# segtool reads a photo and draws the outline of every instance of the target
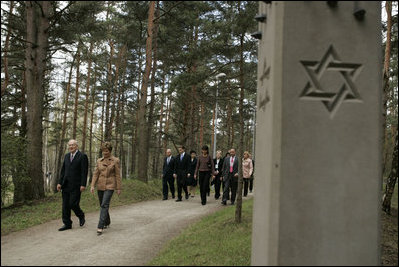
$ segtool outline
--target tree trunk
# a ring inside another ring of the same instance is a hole
[[[165,74],[163,77],[162,91],[161,94],[161,102],[160,113],[159,117],[160,125],[158,135],[158,153],[156,153],[157,157],[156,160],[157,158],[155,165],[157,166],[155,167],[157,170],[159,169],[160,157],[161,159],[163,154],[164,156],[165,151],[162,151],[162,140],[163,122],[164,105],[165,97]]]
[[[233,146],[233,138],[234,134],[232,128],[233,130],[232,114],[233,110],[232,107],[230,83],[228,80],[228,88],[227,93],[228,91],[227,109],[227,134],[228,140],[227,145],[229,149]]]
[[[49,20],[51,7],[51,3],[46,1],[33,2],[28,0],[25,4],[26,8],[26,23],[27,23],[25,68],[26,72],[27,111],[27,170],[31,180],[31,191],[26,194],[25,199],[37,199],[44,198],[43,174],[42,167],[42,155],[43,143],[42,139],[43,129],[42,123],[43,119],[44,93],[44,74],[46,66],[46,57],[48,49]]]
[[[241,223],[242,207],[242,197],[243,181],[242,162],[244,149],[244,128],[243,111],[244,89],[244,39],[245,35],[243,33],[240,38],[240,88],[239,111],[239,128],[240,136],[238,154],[239,159],[240,157],[239,166],[238,188],[237,191],[237,201],[235,213],[235,223]],[[238,4],[240,5],[240,1]]]
[[[106,137],[107,135],[107,140],[111,141],[112,139],[112,131],[114,122],[116,106],[117,94],[119,86],[118,87],[119,75],[119,70],[121,63],[121,59],[125,57],[126,48],[126,44],[119,50],[117,60],[115,66],[115,76],[113,80],[112,87],[113,94],[112,99],[112,104],[110,116],[110,119],[107,125],[108,125],[107,130]],[[115,143],[115,151],[117,151],[117,143]]]
[[[165,153],[167,148],[168,142],[168,137],[169,128],[170,116],[171,106],[172,104],[170,99],[168,99],[167,103],[166,112],[165,117],[166,115],[165,127],[165,131],[164,129],[165,135],[165,137],[163,141],[163,150]]]
[[[392,162],[391,171],[387,179],[385,191],[383,198],[382,210],[389,214],[390,214],[391,206],[391,201],[392,197],[398,177],[398,131],[396,131],[395,145],[394,148],[392,158]]]
[[[136,154],[137,148],[137,140],[138,120],[138,110],[137,110],[140,104],[140,87],[142,82],[141,78],[142,60],[142,55],[141,48],[139,48],[138,55],[138,70],[137,91],[136,105],[135,122],[134,132],[132,138],[132,149],[131,168],[131,172],[134,176],[136,169],[136,160],[137,152]]]
[[[92,56],[93,46],[94,44],[93,39],[90,43],[89,53],[88,58],[88,70],[86,86],[86,97],[85,101],[84,118],[82,130],[83,130],[82,137],[82,143],[81,148],[84,153],[86,150],[86,138],[87,132],[86,134],[87,124],[88,108],[90,93],[90,86],[91,72]]]
[[[141,94],[138,113],[138,154],[140,155],[141,161],[140,168],[138,168],[138,179],[146,183],[147,183],[148,179],[147,175],[148,169],[148,148],[147,146],[148,131],[146,115],[147,95],[147,91],[152,62],[152,40],[154,28],[154,24],[153,21],[154,17],[155,1],[150,1],[149,7],[148,18],[148,36],[146,42],[146,63],[141,90],[140,94]]]
[[[106,118],[104,117],[105,109],[106,92],[103,89],[102,92],[102,99],[101,104],[102,102],[101,119],[101,137],[100,139],[102,143],[104,140],[104,131],[106,122]],[[101,157],[101,153],[100,151],[100,155]]]
[[[14,1],[10,1],[10,7],[8,21],[8,29],[5,41],[4,52],[3,57],[2,55],[4,70],[4,81],[1,85],[1,96],[3,96],[7,88],[9,80],[8,65],[8,60],[9,42],[11,34],[10,23],[11,19],[10,19],[13,15]]]
[[[203,144],[204,128],[204,104],[201,100],[201,110],[200,127],[200,148],[202,148]]]
[[[91,94],[91,107],[90,120],[89,139],[89,184],[91,184],[93,173],[93,167],[94,165],[92,161],[92,144],[93,128],[94,110],[95,106],[96,86],[96,79],[97,75],[95,71],[94,73],[94,81]]]
[[[157,34],[159,26],[159,20],[154,21],[153,36],[152,40],[153,44],[152,49],[153,56],[151,78],[151,96],[149,108],[148,119],[148,126],[147,133],[148,131],[147,146],[147,150],[148,150],[153,147],[152,140],[152,133],[154,121],[155,94],[156,75],[157,67]],[[159,1],[157,1],[157,7],[155,11],[155,17],[159,17]],[[154,170],[156,173],[155,166],[155,160],[153,160],[153,168],[152,175],[154,175]],[[154,153],[154,155],[156,154],[158,153]]]
[[[112,63],[114,51],[114,45],[112,41],[110,39],[109,43],[110,49],[110,58],[108,64],[108,68],[107,77],[108,85],[106,89],[107,92],[106,97],[105,118],[105,141],[110,141],[111,135],[112,126],[110,123],[110,118],[111,98],[112,98],[111,94],[113,90],[112,75]]]
[[[66,132],[66,125],[68,110],[68,106],[69,98],[71,83],[73,67],[77,53],[73,56],[73,59],[70,68],[68,81],[66,89],[64,110],[62,126],[60,138],[58,142],[59,146],[58,152],[56,158],[56,162],[55,166],[56,166],[53,176],[54,177],[51,188],[52,188],[53,192],[57,192],[57,186],[61,168],[63,152],[65,151],[64,144]]]
[[[79,81],[80,67],[80,55],[81,43],[79,42],[77,50],[77,55],[76,72],[76,76],[75,95],[74,110],[73,125],[72,138],[76,140],[77,121],[78,113],[79,92],[79,87],[80,79]]]
[[[386,164],[386,153],[383,152],[387,150],[386,144],[387,142],[386,124],[387,125],[386,119],[387,115],[387,106],[389,90],[389,68],[390,62],[391,40],[392,16],[392,1],[386,1],[385,5],[387,16],[387,31],[384,62],[383,77],[383,107],[382,118],[383,116],[382,123],[383,123],[382,128],[383,133],[382,135],[383,141],[382,139],[383,148],[382,173],[382,177],[384,177],[385,170]]]
[[[27,175],[25,167],[21,168],[18,166],[16,166],[14,175],[12,177],[14,186],[14,190],[13,203],[21,203],[25,201],[25,191],[30,190],[30,186],[28,181],[25,180]],[[26,85],[25,70],[22,74],[21,100],[21,126],[19,130],[19,135],[22,141],[24,146],[26,145],[27,123],[26,116],[27,118],[26,111]],[[22,166],[26,166],[26,153],[21,153],[21,159],[20,159]]]
[[[119,133],[120,137],[119,136],[120,148],[120,159],[123,164],[122,173],[122,178],[125,179],[127,178],[127,171],[126,166],[128,165],[128,161],[126,159],[125,161],[124,142],[123,138],[124,134],[125,108],[124,108],[126,105],[126,99],[125,84],[125,80],[121,86],[122,90],[121,94],[122,94],[121,106],[122,104],[121,110],[121,114],[120,121],[121,121],[120,125],[120,129]]]

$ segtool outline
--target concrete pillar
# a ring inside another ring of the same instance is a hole
[[[379,230],[381,174],[381,95],[382,79],[381,2],[363,1],[259,1],[259,14],[266,14],[266,19],[258,24],[262,35],[259,41],[258,68],[256,149],[257,168],[254,189],[254,205],[251,265],[380,265],[380,239]]]

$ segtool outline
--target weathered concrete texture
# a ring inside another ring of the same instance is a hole
[[[144,265],[150,260],[157,255],[164,244],[173,237],[177,235],[190,224],[207,214],[211,213],[223,207],[220,202],[212,197],[208,197],[207,205],[201,206],[200,196],[179,202],[172,199],[166,201],[156,200],[120,207],[112,208],[112,200],[110,209],[111,227],[105,230],[101,236],[97,236],[96,232],[99,215],[99,211],[86,214],[86,223],[83,227],[79,227],[77,217],[73,216],[74,225],[71,230],[59,232],[58,228],[62,226],[61,219],[40,225],[18,232],[12,233],[1,238],[1,265],[58,266],[68,265],[73,266],[133,266]]]
[[[253,230],[252,265],[376,265],[380,264],[379,233],[379,216],[381,169],[380,124],[381,104],[381,35],[380,2],[359,1],[358,5],[366,11],[364,20],[358,21],[353,14],[355,2],[338,1],[337,7],[329,7],[326,1],[292,1],[286,2],[272,1],[271,5],[260,2],[259,13],[267,13],[267,22],[258,24],[264,35],[259,43],[257,137],[257,172]]]

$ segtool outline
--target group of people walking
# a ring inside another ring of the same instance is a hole
[[[167,149],[163,167],[162,183],[163,187],[163,200],[167,200],[170,191],[173,199],[175,196],[175,180],[177,187],[177,202],[183,201],[183,191],[186,200],[195,196],[197,184],[199,184],[202,205],[206,205],[207,198],[210,194],[210,184],[214,185],[215,191],[215,199],[221,198],[220,190],[222,186],[222,204],[226,205],[230,199],[232,206],[235,202],[238,184],[238,168],[239,160],[235,153],[235,149],[231,149],[223,159],[221,151],[217,151],[216,158],[212,159],[209,153],[208,145],[201,148],[201,154],[197,157],[196,152],[192,150],[188,156],[183,145],[178,148],[179,154],[173,157],[171,149]],[[72,228],[71,211],[78,217],[80,226],[85,225],[85,215],[80,206],[81,193],[86,189],[89,164],[87,155],[80,151],[76,140],[71,139],[68,143],[69,152],[65,155],[61,170],[59,181],[57,185],[57,190],[62,192],[62,220],[64,225],[57,230],[64,231]],[[114,191],[120,196],[122,187],[120,171],[120,162],[118,158],[112,155],[112,143],[104,142],[101,147],[103,157],[98,159],[92,178],[90,191],[93,195],[96,186],[100,207],[100,215],[97,227],[97,234],[101,235],[111,223],[109,212],[109,207]],[[248,187],[252,193],[253,183],[253,160],[248,152],[244,152],[242,164],[244,183],[244,196],[248,195]]]
[[[88,170],[88,160],[87,155],[78,150],[78,145],[77,141],[72,139],[68,143],[68,148],[70,152],[65,155],[61,171],[59,182],[57,185],[57,190],[62,192],[62,220],[64,224],[58,231],[64,231],[72,228],[71,209],[79,219],[80,226],[85,225],[85,215],[80,206],[80,201],[81,193],[86,189]],[[112,196],[115,190],[119,196],[121,192],[121,188],[120,163],[118,158],[112,155],[112,146],[110,142],[104,142],[101,148],[103,157],[97,160],[95,170],[92,178],[90,191],[94,195],[94,188],[97,187],[98,196],[100,207],[100,216],[97,228],[97,234],[101,235],[105,229],[109,226],[111,222],[109,214],[109,207]]]
[[[214,160],[209,154],[209,148],[205,144],[201,149],[201,154],[197,157],[196,152],[192,149],[189,156],[185,151],[185,146],[178,147],[179,154],[174,157],[172,155],[171,149],[166,149],[166,156],[164,160],[162,177],[163,187],[163,200],[167,200],[169,195],[169,189],[173,199],[175,198],[175,188],[174,183],[176,179],[177,191],[177,197],[176,202],[181,202],[183,198],[182,194],[184,190],[186,200],[195,196],[196,187],[199,183],[201,202],[202,205],[206,205],[207,198],[210,194],[210,185],[214,185],[215,191],[215,199],[219,199],[221,195],[220,190],[222,186],[222,200],[221,204],[226,205],[229,199],[232,206],[234,205],[236,197],[238,185],[238,168],[239,160],[233,147],[222,159],[222,151],[217,151]],[[249,153],[245,150],[242,162],[244,186],[244,196],[248,196],[248,189],[252,193],[253,185],[253,177],[254,163]]]

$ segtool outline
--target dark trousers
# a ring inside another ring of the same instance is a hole
[[[188,192],[186,182],[187,178],[187,174],[185,172],[181,172],[177,174],[177,183],[178,199],[181,200],[182,198],[182,193],[183,189],[186,195],[186,199],[188,196]]]
[[[218,199],[220,196],[220,191],[222,182],[220,180],[220,175],[217,175],[215,178],[214,182],[215,188],[215,199]]]
[[[225,181],[221,181],[222,185],[222,200],[223,198],[223,197],[225,189],[225,183],[226,185]],[[225,200],[229,200],[230,199],[229,196],[230,192],[230,188],[228,188],[227,199]]]
[[[110,203],[114,190],[109,190],[101,191],[103,190],[98,190],[98,194],[100,206],[101,207],[100,212],[100,216],[98,226],[99,230],[100,229],[104,228],[104,226],[108,226],[111,222],[109,214],[109,207]]]
[[[62,207],[62,220],[65,226],[72,226],[71,214],[71,210],[73,210],[75,214],[78,218],[80,218],[84,217],[84,213],[80,207],[79,205],[80,201],[81,193],[79,189],[77,190],[65,191],[64,189],[62,192],[62,200],[63,198]]]
[[[253,189],[253,184],[254,178],[252,177],[248,180],[250,180],[249,183],[249,189],[251,193]]]
[[[228,173],[227,179],[225,181],[225,185],[223,195],[223,199],[221,200],[226,201],[228,198],[229,200],[229,190],[231,187],[231,197],[230,199],[233,204],[235,202],[238,185],[238,177],[234,177],[232,173]]]
[[[163,197],[167,199],[168,197],[168,185],[173,198],[175,197],[175,193],[174,178],[171,174],[170,176],[164,176],[162,179],[163,193]]]
[[[244,189],[243,187],[244,191],[243,189],[243,195],[245,196],[249,195],[248,194],[249,178],[243,178],[243,183],[244,181],[243,185]]]
[[[199,171],[199,180],[200,190],[201,202],[202,204],[206,204],[208,190],[209,190],[210,171]]]

